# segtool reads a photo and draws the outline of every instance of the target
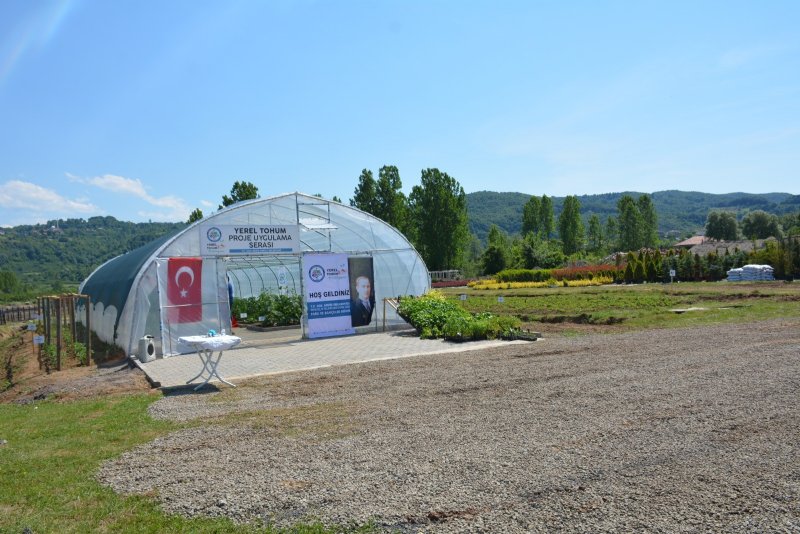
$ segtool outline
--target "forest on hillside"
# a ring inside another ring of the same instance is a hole
[[[185,223],[137,223],[120,221],[110,216],[82,219],[52,220],[45,224],[25,225],[0,229],[0,271],[13,273],[14,279],[3,284],[23,286],[35,291],[73,289],[97,267],[111,258],[139,247],[157,238],[185,227]]]
[[[678,240],[703,230],[709,211],[722,210],[734,212],[740,220],[750,211],[761,210],[778,215],[800,211],[800,196],[783,193],[754,194],[742,193],[714,194],[670,190],[650,194],[658,215],[658,233],[662,238]],[[523,206],[532,196],[524,193],[480,191],[466,194],[470,229],[484,244],[493,223],[509,235],[521,234]],[[595,195],[577,195],[581,208],[581,214],[585,224],[594,213],[604,222],[608,217],[617,215],[617,203],[624,194],[636,198],[644,193],[634,192],[619,192]],[[565,197],[552,197],[554,213],[557,218],[563,207]]]

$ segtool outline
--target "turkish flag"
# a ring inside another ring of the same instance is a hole
[[[168,315],[170,323],[185,323],[200,322],[202,318],[202,258],[169,258],[168,263],[167,299],[170,306]]]

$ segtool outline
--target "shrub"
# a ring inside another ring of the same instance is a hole
[[[483,339],[494,339],[500,337],[510,337],[521,324],[517,318],[505,316],[501,317],[486,313],[473,315],[466,311],[457,303],[446,299],[441,293],[434,290],[420,297],[405,297],[400,300],[399,313],[403,318],[416,328],[422,338],[434,338],[443,337],[448,340],[461,341]]]
[[[497,273],[494,278],[500,282],[543,282],[551,278],[551,271],[547,269],[507,269]]]
[[[549,279],[542,282],[516,282],[502,283],[492,280],[483,281],[474,283],[470,287],[477,290],[515,289],[538,288],[553,287],[559,283],[554,279]]]

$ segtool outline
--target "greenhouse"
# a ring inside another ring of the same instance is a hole
[[[91,327],[101,341],[121,347],[128,355],[136,354],[140,340],[151,335],[158,355],[169,356],[193,351],[178,341],[181,336],[230,331],[232,298],[256,297],[262,294],[302,295],[301,336],[311,338],[367,332],[402,323],[392,306],[384,306],[384,298],[423,294],[431,286],[426,264],[403,234],[380,219],[355,208],[302,193],[289,193],[267,198],[240,202],[196,222],[177,233],[163,237],[102,264],[81,284],[80,292],[91,297]]]

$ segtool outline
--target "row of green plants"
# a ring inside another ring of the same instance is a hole
[[[513,338],[521,326],[520,320],[511,316],[499,316],[488,313],[470,313],[462,308],[457,302],[447,300],[441,292],[433,290],[419,297],[403,297],[400,301],[398,313],[420,333],[420,337],[427,339],[442,338],[454,341],[462,341],[503,338]]]
[[[86,344],[74,340],[69,329],[64,329],[62,332],[62,365],[64,360],[69,359],[75,360],[81,366],[88,365],[88,354]],[[46,373],[56,369],[58,365],[58,352],[57,345],[53,343],[47,343],[42,346],[42,361],[45,366]],[[36,334],[44,334],[44,328],[41,324],[37,326]]]
[[[558,269],[508,269],[498,272],[493,278],[498,282],[504,283],[515,282],[543,282],[556,281],[561,282],[565,280],[571,281],[576,280],[592,280],[598,278],[605,278],[616,279],[620,271],[620,267],[614,265],[603,264],[599,265],[571,266]]]
[[[303,311],[302,300],[301,296],[293,293],[288,295],[263,292],[258,296],[246,298],[234,298],[232,312],[235,317],[240,318],[242,313],[246,313],[248,317],[241,322],[258,323],[263,327],[298,325]],[[264,320],[258,320],[261,316]]]

